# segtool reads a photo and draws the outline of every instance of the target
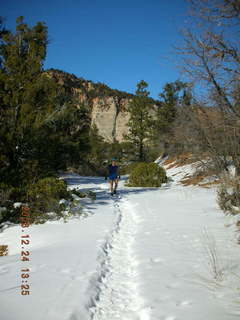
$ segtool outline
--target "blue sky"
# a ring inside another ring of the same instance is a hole
[[[14,29],[16,17],[21,15],[25,17],[25,22],[32,25],[39,21],[44,21],[48,27],[50,41],[45,68],[57,68],[95,82],[102,82],[113,88],[133,93],[136,87],[136,83],[142,79],[148,82],[150,94],[155,99],[166,82],[174,81],[181,77],[176,66],[180,57],[175,54],[172,46],[177,44],[182,39],[179,35],[179,28],[186,26],[186,17],[188,5],[186,0],[124,0],[120,1],[106,0],[43,0],[39,1],[27,0],[1,0],[1,16],[6,17],[6,27]]]

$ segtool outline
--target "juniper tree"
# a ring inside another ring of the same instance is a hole
[[[23,22],[23,16],[16,19],[16,32],[5,31],[0,33],[0,59],[1,63],[0,74],[0,130],[1,176],[16,177],[15,182],[18,183],[20,172],[25,162],[31,157],[32,149],[31,139],[34,135],[36,130],[41,126],[42,122],[46,116],[55,106],[56,97],[58,92],[58,87],[50,78],[43,74],[43,63],[46,56],[46,51],[48,42],[47,35],[47,28],[45,24],[40,22],[31,28]]]

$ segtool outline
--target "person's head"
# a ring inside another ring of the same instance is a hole
[[[111,161],[112,165],[115,166],[116,164],[116,158],[112,158]]]

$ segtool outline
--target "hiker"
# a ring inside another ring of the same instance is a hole
[[[113,157],[110,165],[108,165],[108,175],[110,187],[110,191],[112,196],[117,193],[116,192],[117,188],[119,179],[120,179],[119,172],[119,167],[117,165],[115,157],[114,159]],[[107,179],[107,178],[108,177],[104,178]]]

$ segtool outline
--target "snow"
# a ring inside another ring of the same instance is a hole
[[[167,166],[163,165],[163,166],[167,172],[167,175],[172,178],[172,179],[174,183],[172,184],[179,184],[181,180],[182,180],[193,174],[195,172],[198,165],[197,161],[196,163],[195,163],[184,165],[180,167],[170,167],[168,170],[168,164]]]
[[[201,320],[205,319],[218,320],[234,320],[240,317],[240,273],[239,269],[240,257],[235,223],[239,217],[225,216],[216,205],[216,190],[189,186],[182,186],[179,182],[186,174],[190,174],[194,169],[191,164],[183,167],[171,168],[167,172],[173,181],[164,185],[160,188],[128,188],[124,186],[124,178],[120,180],[119,189],[121,197],[109,198],[108,185],[102,178],[90,177],[80,177],[75,174],[64,175],[70,189],[76,188],[80,190],[96,192],[97,197],[94,202],[87,198],[80,199],[84,209],[82,215],[76,215],[66,223],[62,220],[49,222],[42,225],[35,225],[25,228],[24,234],[30,234],[30,244],[25,246],[25,250],[30,250],[30,262],[20,260],[22,228],[18,225],[10,226],[0,233],[0,245],[8,244],[9,256],[0,257],[0,318],[4,320],[26,320],[30,319],[43,320],[118,320]],[[30,296],[21,296],[21,268],[30,268],[28,283],[30,287]]]
[[[16,202],[13,204],[14,208],[18,208],[21,207],[22,203],[20,202]]]

